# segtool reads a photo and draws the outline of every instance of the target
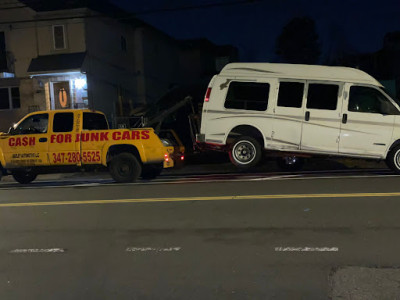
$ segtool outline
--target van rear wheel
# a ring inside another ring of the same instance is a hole
[[[400,145],[399,145],[390,150],[386,158],[386,162],[387,166],[395,172],[395,173],[400,174]]]
[[[256,139],[247,136],[243,136],[235,140],[235,141],[231,146],[229,153],[230,161],[236,166],[245,169],[254,167],[260,163],[262,156],[262,151],[260,143]]]

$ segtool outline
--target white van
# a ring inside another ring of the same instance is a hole
[[[263,148],[273,155],[284,157],[287,164],[294,163],[299,157],[319,155],[342,156],[375,159],[386,159],[388,166],[400,174],[400,105],[386,93],[382,85],[372,77],[364,72],[351,68],[308,65],[260,63],[233,63],[225,66],[219,75],[213,77],[206,92],[202,114],[200,132],[197,136],[197,141],[215,149],[229,151],[231,160],[236,165],[244,168],[256,166],[262,158]]]

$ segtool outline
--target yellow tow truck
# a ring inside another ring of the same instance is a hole
[[[34,180],[38,174],[64,172],[80,170],[90,170],[101,167],[107,167],[113,179],[118,182],[133,182],[141,176],[146,179],[150,179],[159,175],[163,168],[173,167],[174,163],[170,155],[174,152],[174,148],[164,146],[163,142],[154,132],[153,128],[127,129],[110,129],[105,115],[99,111],[85,110],[53,110],[49,111],[40,111],[29,114],[9,129],[9,133],[0,133],[0,175],[12,175],[16,181],[26,184]]]

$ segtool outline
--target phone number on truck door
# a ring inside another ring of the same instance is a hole
[[[84,151],[82,152],[64,152],[52,153],[52,160],[54,164],[69,164],[82,162],[83,163],[100,163],[101,161],[100,151]]]

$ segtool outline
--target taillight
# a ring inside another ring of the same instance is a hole
[[[167,154],[164,155],[164,159],[167,163],[169,160],[169,155]]]
[[[181,159],[182,162],[184,160],[184,156],[182,154]]]
[[[206,92],[205,99],[204,100],[205,102],[209,102],[209,100],[211,92],[211,88],[208,88]]]

